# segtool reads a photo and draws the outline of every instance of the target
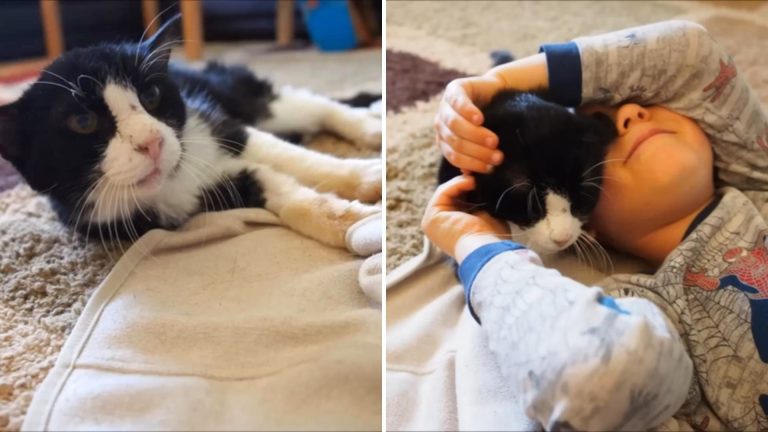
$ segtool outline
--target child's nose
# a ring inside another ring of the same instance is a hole
[[[616,117],[616,124],[617,130],[620,136],[626,134],[634,123],[649,121],[650,119],[650,112],[640,105],[632,103],[622,105],[618,110]]]

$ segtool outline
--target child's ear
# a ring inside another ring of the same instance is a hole
[[[155,66],[166,70],[173,46],[179,44],[181,39],[181,30],[180,26],[181,14],[176,14],[166,21],[154,35],[141,44],[148,57],[145,61],[148,64],[157,65]]]
[[[8,105],[0,106],[0,156],[9,161],[13,162],[18,160],[21,156],[21,142],[20,131],[18,126],[19,120],[19,114],[18,103],[16,102]]]

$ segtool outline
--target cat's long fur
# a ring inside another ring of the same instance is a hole
[[[285,87],[278,90],[243,67],[211,63],[201,71],[168,62],[177,17],[172,18],[151,39],[133,44],[105,44],[67,52],[45,69],[40,79],[15,103],[0,108],[0,155],[10,161],[35,190],[48,195],[61,220],[93,239],[136,238],[151,228],[175,228],[200,211],[261,206],[277,214],[286,225],[308,236],[334,246],[343,246],[345,232],[352,224],[379,211],[378,207],[360,203],[379,201],[381,192],[381,159],[340,159],[301,148],[279,138],[274,134],[314,133],[325,129],[362,145],[379,147],[381,140],[381,121],[363,108],[354,108],[302,90]]]

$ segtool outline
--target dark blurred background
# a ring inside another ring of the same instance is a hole
[[[144,30],[140,0],[61,0],[59,6],[65,50],[104,41],[138,40]],[[277,0],[202,0],[204,41],[275,40],[275,22]],[[0,62],[37,57],[46,56],[39,0],[0,0]],[[309,39],[299,5],[305,2],[297,1],[294,10],[294,38],[300,43]],[[169,7],[173,10],[179,10],[178,1],[160,1],[159,11]],[[378,11],[378,21],[381,22],[381,0],[364,0],[372,5],[372,10]]]

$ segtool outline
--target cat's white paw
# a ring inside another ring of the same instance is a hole
[[[347,197],[359,200],[363,202],[376,202],[381,199],[382,191],[382,184],[383,168],[381,159],[367,159],[357,161],[351,172],[352,180],[350,190],[347,191]]]
[[[376,117],[381,118],[381,117],[383,113],[383,103],[381,99],[374,102],[369,106],[368,111],[369,115],[373,117]]]
[[[380,148],[382,141],[382,122],[380,117],[371,115],[368,109],[363,108],[355,110],[357,114],[355,121],[350,126],[347,138],[368,148],[376,149]]]

